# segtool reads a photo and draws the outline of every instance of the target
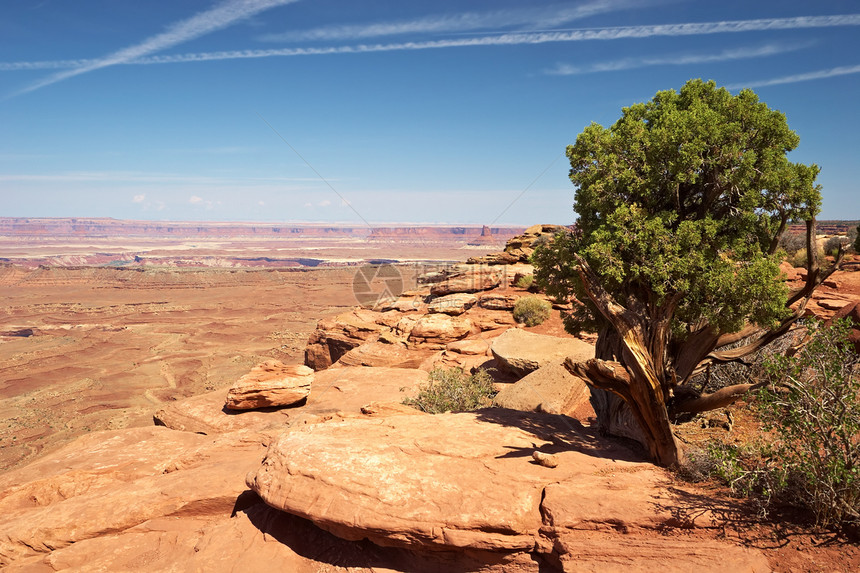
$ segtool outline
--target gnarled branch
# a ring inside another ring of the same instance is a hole
[[[687,413],[693,414],[712,410],[727,406],[731,404],[744,395],[749,392],[765,386],[768,382],[761,382],[754,384],[739,384],[725,387],[714,392],[713,393],[682,399],[673,404],[673,414],[676,416],[680,414]]]

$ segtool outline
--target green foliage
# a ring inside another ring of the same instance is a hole
[[[436,368],[429,373],[429,384],[421,390],[416,398],[407,398],[402,403],[432,414],[448,412],[468,411],[489,406],[496,393],[490,376],[483,368],[468,376],[459,368],[444,369]]]
[[[515,302],[513,310],[513,317],[519,323],[523,323],[529,327],[540,325],[551,315],[552,305],[547,301],[534,296],[521,297]]]
[[[777,438],[773,445],[776,457],[787,477],[786,482],[793,485],[799,502],[813,511],[820,525],[860,525],[860,369],[860,358],[847,341],[851,326],[849,320],[835,321],[833,326],[819,330],[804,349],[794,357],[778,356],[770,364],[770,374],[775,384],[773,389],[762,393],[762,414],[766,429],[774,431]]]
[[[533,285],[534,281],[534,275],[524,275],[519,277],[514,284],[517,288],[528,289]]]
[[[672,299],[681,298],[673,317],[673,332],[682,334],[707,320],[718,332],[736,332],[747,321],[768,327],[786,315],[786,287],[779,278],[779,253],[770,254],[770,244],[783,220],[806,219],[817,213],[821,202],[820,189],[814,182],[820,168],[788,162],[785,154],[796,147],[800,138],[788,128],[784,115],[760,102],[754,92],[745,89],[735,96],[711,82],[691,80],[679,91],[659,91],[651,101],[624,108],[620,119],[608,129],[596,124],[589,125],[566,152],[571,164],[570,178],[577,188],[574,209],[579,215],[576,232],[563,234],[534,253],[537,281],[549,295],[567,298],[573,295],[587,304],[566,324],[571,330],[599,328],[603,320],[589,301],[575,270],[574,252],[584,257],[609,293],[620,302],[635,301],[653,309]]]
[[[853,244],[853,248],[856,253],[860,254],[860,224],[853,232],[854,236]]]

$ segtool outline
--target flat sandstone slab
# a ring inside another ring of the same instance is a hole
[[[627,537],[619,532],[666,531],[672,528],[713,527],[715,516],[705,507],[690,507],[690,500],[702,498],[681,490],[666,472],[647,463],[622,446],[603,441],[576,422],[560,416],[490,409],[469,413],[357,418],[322,423],[284,434],[273,442],[261,467],[247,475],[247,485],[273,507],[304,518],[339,537],[416,550],[480,550],[503,554],[537,551],[557,561],[565,561],[565,571],[598,570],[602,561],[592,554],[594,569],[578,569],[575,561],[577,541],[601,533],[615,556],[624,555]],[[763,571],[764,558],[758,552],[714,542],[709,554],[723,553],[736,571]],[[661,556],[672,571],[702,565],[690,543],[678,556],[668,553]],[[558,466],[550,469],[533,462],[532,453],[537,449],[552,454]],[[700,570],[722,571],[724,561],[714,561],[713,567]],[[647,550],[656,555],[652,541]],[[636,556],[628,552],[628,562]]]

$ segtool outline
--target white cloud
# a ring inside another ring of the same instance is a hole
[[[146,196],[145,194],[139,194],[133,196],[132,201],[135,203],[141,203],[145,200]]]
[[[261,206],[265,206],[265,202],[261,200],[259,202],[258,200],[258,205]]]
[[[237,22],[274,7],[290,3],[297,0],[227,0],[208,10],[200,12],[185,20],[172,24],[163,32],[150,37],[143,41],[98,59],[88,60],[84,65],[77,65],[70,70],[54,74],[19,91],[15,95],[27,93],[72,77],[110,66],[129,62],[175,46],[227,27]]]
[[[595,63],[584,66],[577,66],[566,64],[560,64],[543,72],[549,75],[573,75],[634,69],[651,66],[714,63],[771,56],[806,48],[810,43],[789,45],[783,44],[769,44],[758,47],[747,47],[722,51],[717,54],[694,54],[680,55],[676,54],[668,56],[631,58]]]
[[[192,195],[189,199],[188,203],[195,204],[199,204],[204,202],[204,199],[196,195]]]
[[[313,206],[313,204],[309,202],[305,202],[303,206],[306,208],[312,208]]]
[[[792,75],[764,80],[760,80],[726,86],[729,89],[734,89],[753,88],[801,82],[810,81],[860,73],[860,65],[844,66]]]
[[[326,199],[317,203],[317,206],[322,207],[327,207],[331,205],[331,201]]]

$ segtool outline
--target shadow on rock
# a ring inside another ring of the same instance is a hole
[[[539,448],[541,452],[553,454],[565,451],[574,451],[595,457],[632,462],[650,462],[644,450],[632,441],[604,437],[599,435],[596,429],[585,426],[579,421],[564,415],[520,411],[501,408],[489,408],[476,411],[477,420],[520,429],[552,443]],[[531,457],[535,448],[510,448],[512,451],[499,457]]]

